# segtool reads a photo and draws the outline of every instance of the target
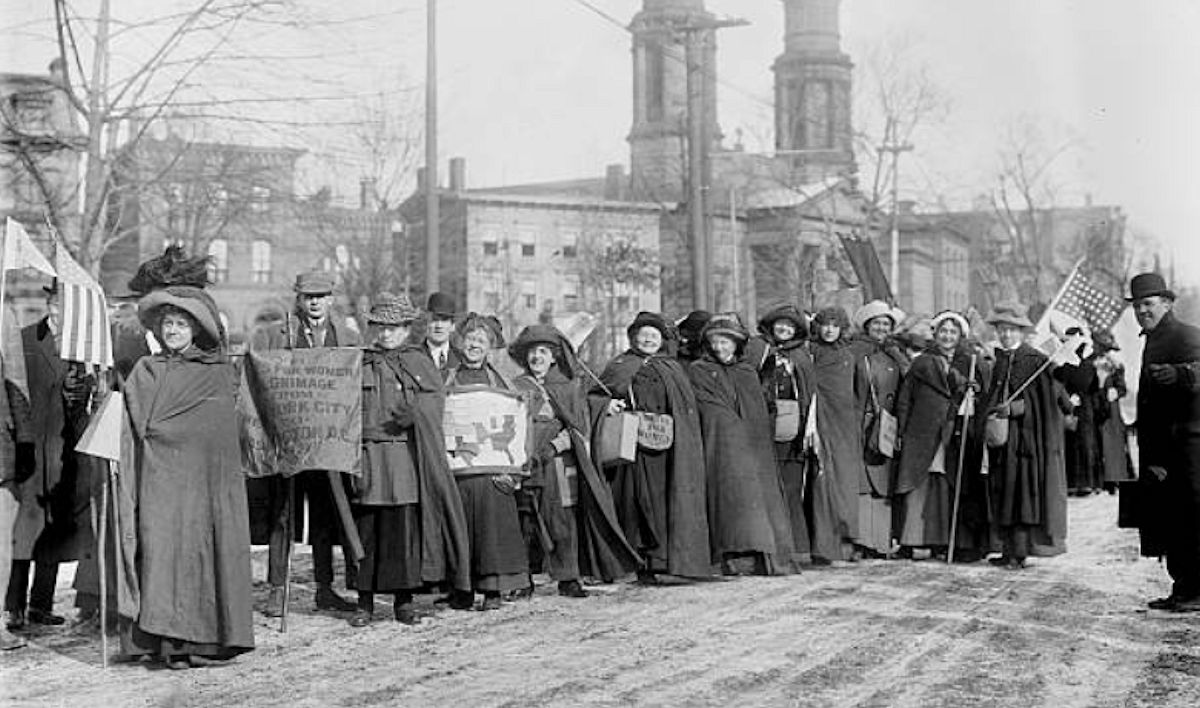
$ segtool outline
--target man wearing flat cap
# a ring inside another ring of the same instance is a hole
[[[1137,431],[1140,454],[1139,481],[1142,503],[1139,516],[1143,556],[1166,556],[1167,570],[1173,582],[1169,596],[1150,601],[1150,608],[1178,611],[1200,611],[1200,433],[1200,329],[1177,320],[1173,312],[1175,296],[1158,273],[1143,273],[1132,278],[1130,301],[1146,338],[1137,401]]]
[[[449,294],[434,291],[429,297],[427,303],[427,319],[426,332],[423,348],[443,376],[451,369],[460,365],[462,360],[457,350],[451,343],[451,336],[454,331],[457,314],[455,301]]]
[[[270,532],[268,578],[271,590],[265,615],[281,616],[287,569],[289,515],[296,514],[291,526],[299,534],[303,528],[303,501],[307,498],[309,514],[309,542],[312,548],[314,578],[317,584],[315,599],[316,608],[351,612],[357,607],[333,591],[333,546],[341,537],[340,522],[326,470],[306,470],[294,476],[295,495],[289,499],[282,478],[272,477],[247,481],[252,499],[265,493]],[[282,322],[265,323],[253,332],[249,348],[254,351],[277,349],[335,347],[354,347],[362,345],[360,335],[332,313],[332,305],[335,280],[331,274],[319,271],[298,274],[294,287],[296,295],[294,312]],[[347,587],[351,585],[357,571],[351,556],[343,550]]]

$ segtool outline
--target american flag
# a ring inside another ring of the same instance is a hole
[[[60,356],[63,360],[81,362],[104,368],[111,368],[113,364],[111,333],[106,298],[100,285],[60,245],[55,255],[60,297]]]
[[[1126,307],[1127,303],[1099,289],[1081,270],[1076,269],[1071,276],[1054,308],[1086,325],[1093,331],[1110,329]]]

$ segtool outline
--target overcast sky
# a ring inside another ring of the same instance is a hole
[[[1200,201],[1195,195],[1200,173],[1200,3],[1183,0],[847,0],[842,3],[842,46],[860,65],[855,78],[864,89],[863,57],[885,43],[907,46],[906,63],[923,67],[951,104],[946,119],[919,132],[901,170],[903,194],[929,204],[939,197],[961,206],[992,185],[1004,132],[1021,117],[1036,122],[1050,146],[1072,144],[1055,166],[1063,204],[1080,204],[1089,193],[1095,202],[1121,205],[1136,228],[1156,237],[1175,251],[1178,277],[1200,285]],[[439,0],[441,146],[443,158],[465,156],[470,186],[600,175],[607,163],[628,162],[627,133],[632,119],[629,33],[576,0]],[[346,0],[333,9],[313,0],[314,11],[348,21],[316,31],[267,33],[247,43],[258,50],[324,58],[308,62],[290,78],[311,81],[313,95],[382,93],[393,105],[419,106],[424,46],[424,3],[417,0]],[[718,42],[719,120],[728,140],[740,129],[748,150],[770,150],[772,137],[772,61],[782,52],[783,6],[781,0],[708,0],[710,11],[746,18],[752,25],[721,31]],[[0,60],[8,71],[42,71],[51,57],[47,1],[0,0]],[[335,180],[345,196],[356,182],[355,148],[334,133],[308,133],[302,139],[316,160],[333,161],[318,174]],[[621,23],[627,23],[642,4],[634,0],[586,0]],[[119,0],[114,11],[131,16],[162,2]],[[355,104],[333,101],[320,104],[324,113],[354,113]],[[85,15],[95,0],[73,2]]]

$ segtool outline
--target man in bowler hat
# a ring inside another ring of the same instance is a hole
[[[1173,312],[1175,296],[1158,273],[1143,273],[1132,278],[1130,301],[1146,339],[1137,400],[1137,432],[1140,451],[1140,486],[1143,505],[1139,515],[1143,555],[1166,556],[1167,570],[1174,584],[1169,595],[1149,602],[1150,608],[1177,611],[1200,611],[1200,329],[1177,320]]]
[[[429,297],[427,303],[427,324],[423,349],[430,357],[442,375],[461,363],[461,358],[450,340],[455,327],[456,303],[450,295],[440,292],[434,292]]]
[[[315,604],[318,610],[354,611],[356,605],[337,594],[333,588],[333,547],[340,539],[340,523],[327,473],[323,470],[305,470],[294,477],[295,496],[288,498],[283,480],[277,477],[248,481],[253,509],[258,511],[255,499],[260,496],[268,497],[266,505],[270,517],[268,578],[271,590],[265,614],[270,617],[282,615],[289,527],[303,529],[302,502],[307,498],[309,515],[309,540],[312,550],[314,579],[317,585]],[[332,275],[318,270],[299,274],[294,285],[296,295],[294,312],[282,322],[267,322],[255,330],[249,343],[252,350],[335,347],[355,347],[361,345],[361,336],[333,314],[332,306],[335,281]],[[347,587],[353,587],[358,568],[343,546]],[[296,517],[291,525],[288,520],[291,515]]]

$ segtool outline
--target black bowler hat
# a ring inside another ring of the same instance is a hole
[[[448,294],[441,292],[434,292],[428,298],[426,310],[431,316],[435,316],[452,319],[457,316],[455,300]]]
[[[1151,272],[1139,274],[1133,277],[1130,284],[1130,296],[1124,299],[1131,302],[1144,298],[1154,296],[1162,296],[1172,300],[1176,299],[1175,293],[1167,287],[1164,279],[1160,274]]]

